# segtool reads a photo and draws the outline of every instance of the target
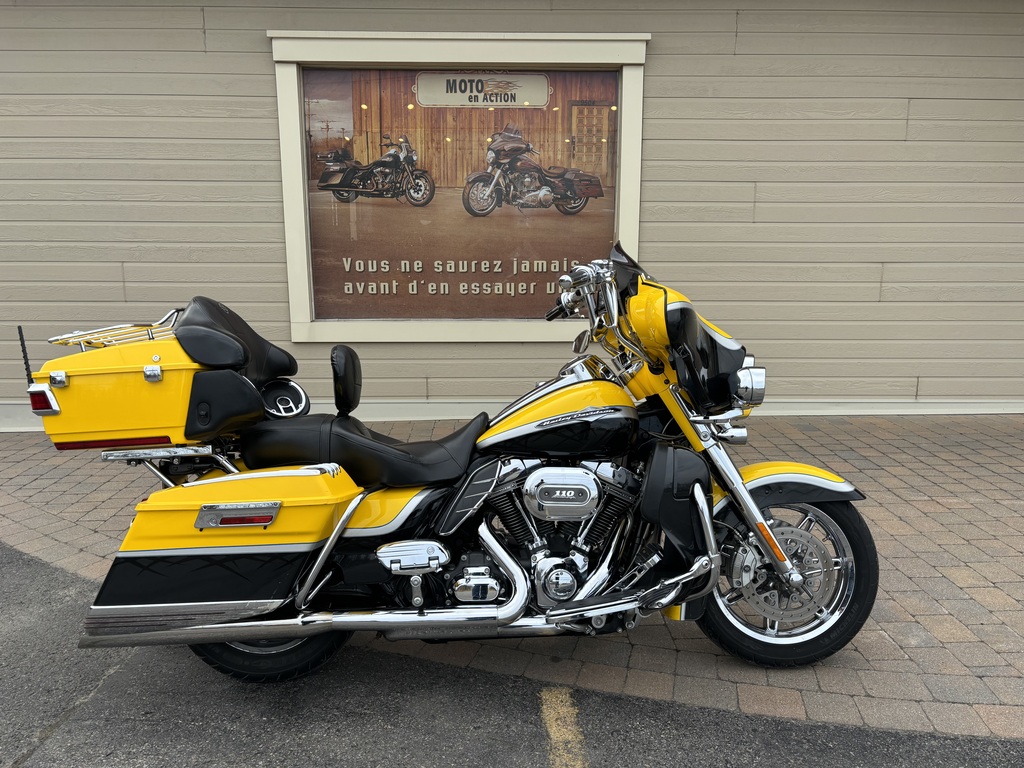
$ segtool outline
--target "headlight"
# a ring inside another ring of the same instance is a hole
[[[494,165],[496,160],[496,156],[493,150],[489,149],[485,156],[486,162],[490,165]]]
[[[417,162],[418,159],[417,154],[414,150],[410,154],[411,159],[413,163]]]
[[[763,403],[766,387],[766,368],[753,366],[754,358],[749,356],[743,363],[750,363],[737,371],[739,382],[736,394],[736,398],[741,406],[757,406]]]

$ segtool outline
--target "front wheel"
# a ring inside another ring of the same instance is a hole
[[[249,682],[280,682],[301,677],[314,671],[327,662],[350,638],[353,633],[334,631],[302,638],[271,640],[259,640],[192,645],[191,650],[209,665],[221,672]]]
[[[473,216],[481,217],[486,216],[495,210],[498,200],[496,192],[492,191],[488,194],[491,183],[485,180],[477,180],[469,183],[464,187],[462,198],[465,210]]]
[[[411,205],[419,207],[425,206],[430,203],[434,196],[435,192],[435,185],[431,176],[425,171],[420,170],[413,172],[411,180],[407,182],[405,192],[407,200]]]
[[[565,202],[556,202],[555,206],[558,211],[565,215],[575,215],[584,209],[588,202],[589,198],[585,197],[578,197]]]
[[[771,567],[765,563],[740,530],[729,527],[726,539],[721,543],[722,567],[719,583],[708,598],[707,609],[698,623],[706,635],[723,649],[750,662],[769,667],[799,666],[812,663],[835,653],[851,641],[867,619],[874,604],[879,579],[877,553],[868,527],[851,502],[787,503],[762,510],[777,540],[804,578],[803,590],[784,585]]]

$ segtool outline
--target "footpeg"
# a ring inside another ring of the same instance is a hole
[[[438,542],[430,540],[407,540],[390,543],[377,548],[376,553],[379,562],[392,573],[398,575],[413,575],[437,572],[450,561],[450,556],[445,547]]]

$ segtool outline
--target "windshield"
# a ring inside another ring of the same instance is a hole
[[[636,295],[638,288],[638,278],[642,276],[649,281],[653,281],[650,275],[631,257],[625,252],[620,243],[616,242],[609,255],[609,260],[615,273],[615,280],[623,298]]]

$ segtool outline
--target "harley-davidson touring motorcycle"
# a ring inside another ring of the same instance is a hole
[[[462,196],[464,208],[473,216],[486,216],[505,203],[521,208],[548,208],[552,206],[565,215],[575,215],[585,208],[589,199],[604,196],[600,180],[596,175],[576,169],[552,166],[545,169],[528,155],[539,153],[523,138],[520,130],[515,124],[507,124],[502,131],[491,135],[485,158],[489,169],[469,174]]]
[[[162,485],[136,506],[136,514],[86,619],[80,647],[189,644],[197,655],[222,672],[248,680],[277,681],[307,673],[324,663],[357,630],[374,630],[389,639],[445,640],[620,633],[657,610],[671,620],[695,620],[712,641],[743,659],[766,666],[804,665],[825,658],[850,642],[870,614],[879,580],[872,535],[851,502],[864,498],[851,483],[823,468],[785,461],[734,465],[726,446],[746,439],[739,421],[763,401],[766,375],[737,341],[701,317],[684,296],[658,283],[616,245],[608,258],[575,267],[559,280],[560,295],[547,320],[583,315],[590,324],[573,345],[578,357],[492,418],[483,413],[440,440],[403,443],[372,430],[353,415],[361,396],[361,363],[352,348],[337,344],[331,353],[336,413],[312,414],[291,354],[266,340],[224,304],[199,296],[153,325],[125,325],[51,338],[81,350],[44,364],[28,389],[32,406],[58,449],[102,449],[102,460],[145,467]],[[584,353],[591,342],[605,349],[606,357]]]
[[[404,198],[413,206],[421,207],[429,204],[435,195],[435,184],[428,171],[417,168],[418,156],[406,135],[400,136],[397,143],[391,141],[391,134],[384,134],[381,146],[386,150],[379,159],[367,165],[356,163],[349,146],[317,154],[317,159],[326,165],[317,183],[317,189],[331,191],[336,200],[349,204],[359,196],[391,198]]]

